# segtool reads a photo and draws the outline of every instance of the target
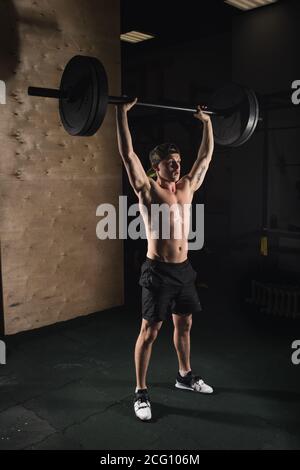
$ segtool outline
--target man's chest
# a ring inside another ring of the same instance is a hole
[[[192,195],[190,190],[184,189],[180,189],[173,193],[162,188],[157,187],[151,193],[149,201],[152,204],[164,205],[169,206],[183,206],[192,202]]]

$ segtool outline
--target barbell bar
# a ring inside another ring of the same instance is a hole
[[[55,89],[29,86],[27,95],[42,97],[54,98],[59,100],[59,110],[62,123],[66,131],[73,136],[90,136],[95,134],[100,127],[104,119],[108,104],[120,104],[129,102],[133,99],[126,96],[109,96],[107,75],[103,65],[98,58],[76,55],[67,63],[62,75],[59,89]],[[221,145],[236,147],[241,145],[248,141],[254,132],[259,119],[259,105],[254,91],[236,84],[231,83],[213,93],[203,112],[211,115],[213,126],[215,142]],[[142,101],[137,101],[136,106],[193,113],[197,112],[196,108],[181,107],[164,104],[147,103]]]
[[[71,101],[72,99],[72,90],[66,91],[56,89],[36,87],[28,87],[28,95],[33,96],[52,98],[58,99],[62,98]],[[155,108],[170,110],[175,111],[180,111],[194,113],[198,112],[196,108],[191,108],[181,107],[163,104],[150,103],[142,102],[138,101],[135,105],[137,106]],[[108,103],[117,105],[118,104],[123,104],[130,103],[134,99],[126,96],[108,96]],[[230,114],[230,110],[222,111],[205,109],[204,112],[211,115],[215,114],[222,115]]]
[[[36,87],[28,87],[28,95],[33,96],[52,98],[58,99],[62,98],[66,99],[70,101],[72,99],[67,92],[62,92],[61,90],[55,89]],[[194,108],[186,108],[168,105],[162,104],[147,103],[138,101],[135,105],[137,106],[155,108],[177,111],[181,111],[185,112],[196,113],[198,109]],[[130,103],[134,99],[124,96],[108,96],[108,103],[117,105],[118,104],[123,104]],[[208,110],[203,111],[207,114],[218,114],[217,111]]]
[[[195,108],[180,107],[178,106],[164,104],[150,103],[143,102],[137,101],[135,106],[147,107],[155,109],[163,109],[167,110],[176,111],[187,112],[195,114],[198,110]],[[230,108],[225,109],[227,110],[209,109],[205,109],[203,107],[202,111],[206,114],[212,115],[227,116],[233,112],[238,109],[239,105],[237,105]],[[135,99],[125,96],[108,96],[108,104],[124,104],[132,102]]]

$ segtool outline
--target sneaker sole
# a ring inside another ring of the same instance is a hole
[[[135,414],[136,418],[140,421],[150,421],[152,419],[152,415],[148,418],[141,418]]]
[[[195,392],[196,390],[190,387],[184,385],[176,381],[175,386],[177,388],[184,390],[192,391]],[[213,393],[213,389],[212,391],[198,391],[198,393],[209,394]]]

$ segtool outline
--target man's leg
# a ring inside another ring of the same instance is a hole
[[[192,324],[192,314],[184,316],[173,314],[174,332],[173,338],[174,340],[174,345],[177,353],[179,365],[179,372],[183,375],[191,370],[190,359],[190,332]]]
[[[174,344],[178,356],[179,366],[179,373],[176,380],[175,387],[181,389],[194,391],[207,394],[213,393],[213,388],[207,384],[198,376],[192,374],[190,362],[190,332],[192,324],[192,315],[186,316],[181,316],[173,314],[174,330]]]
[[[147,388],[146,381],[146,376],[152,350],[152,346],[162,325],[162,321],[150,324],[147,320],[143,319],[142,322],[140,333],[137,340],[135,348],[135,363],[136,373],[137,389],[143,389]]]

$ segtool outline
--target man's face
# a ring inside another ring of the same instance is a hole
[[[180,154],[176,153],[171,153],[168,157],[164,159],[157,165],[155,169],[157,170],[159,176],[163,179],[172,182],[176,182],[179,180],[180,176],[180,169],[181,159]]]

